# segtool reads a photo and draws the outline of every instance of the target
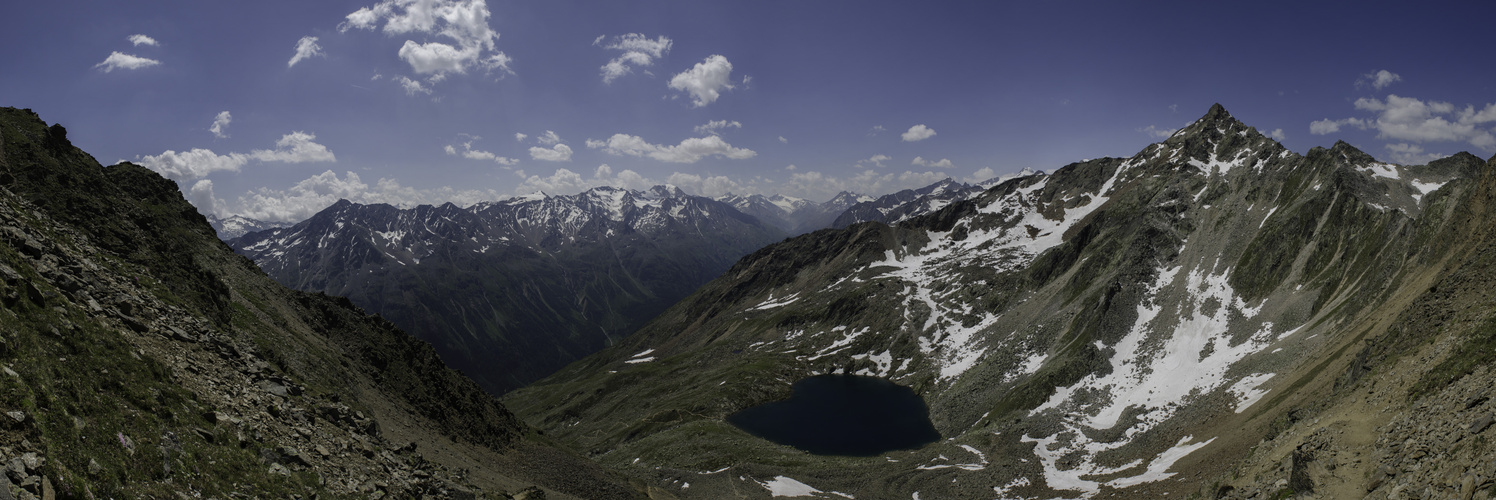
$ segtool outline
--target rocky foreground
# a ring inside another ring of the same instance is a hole
[[[0,498],[629,498],[642,495],[640,487],[552,444],[520,422],[469,379],[443,365],[432,348],[340,298],[287,290],[223,244],[173,183],[144,168],[126,163],[105,168],[70,144],[61,125],[48,126],[28,110],[0,109],[0,392]]]

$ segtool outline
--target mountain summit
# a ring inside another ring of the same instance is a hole
[[[1456,282],[1496,283],[1490,227],[1496,227],[1496,164],[1463,154],[1424,165],[1388,165],[1343,144],[1299,155],[1214,106],[1197,121],[1128,158],[1102,158],[1007,180],[977,195],[893,225],[867,223],[804,235],[757,251],[622,342],[505,398],[527,421],[621,469],[653,471],[692,484],[684,496],[709,498],[794,482],[819,491],[862,497],[915,498],[1158,498],[1168,495],[1286,494],[1315,488],[1386,492],[1391,481],[1363,482],[1382,464],[1422,458],[1379,443],[1401,442],[1413,431],[1382,428],[1391,415],[1361,418],[1373,404],[1381,412],[1409,400],[1456,401],[1493,377],[1485,371],[1452,385],[1473,368],[1449,355],[1488,347],[1481,325],[1496,320],[1496,298]],[[816,456],[750,436],[723,420],[736,411],[787,397],[795,380],[827,372],[878,376],[912,388],[924,398],[943,440],[925,447],[868,458]],[[1484,465],[1481,450],[1469,445],[1425,466],[1453,474]],[[1430,401],[1421,413],[1451,422],[1494,409],[1487,399],[1469,399],[1471,413]],[[1438,443],[1433,433],[1410,439]]]

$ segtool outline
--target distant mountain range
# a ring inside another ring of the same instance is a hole
[[[217,233],[220,239],[227,241],[252,232],[291,226],[295,222],[267,222],[240,215],[232,215],[222,219],[210,214],[205,216],[209,224]]]
[[[834,220],[849,208],[857,204],[873,201],[872,197],[843,191],[828,201],[821,203],[780,195],[767,196],[758,194],[743,196],[730,194],[716,199],[730,205],[742,212],[774,226],[791,235],[796,235],[829,227]]]
[[[674,187],[658,186],[646,191],[601,187],[570,196],[533,195],[461,208],[451,204],[400,209],[387,205],[364,205],[342,201],[293,226],[250,233],[228,242],[238,252],[249,257],[276,280],[292,288],[343,296],[432,344],[447,363],[469,375],[495,395],[517,388],[629,335],[640,325],[722,272],[743,255],[784,237],[786,233],[719,201],[689,195]]]

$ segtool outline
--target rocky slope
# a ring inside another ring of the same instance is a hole
[[[29,110],[0,109],[0,390],[0,498],[511,498],[550,494],[552,498],[631,498],[638,492],[629,482],[553,445],[528,428],[469,379],[444,366],[431,347],[339,298],[287,290],[225,246],[172,182],[129,162],[105,168],[69,143],[62,125],[48,126]]]
[[[843,191],[828,201],[822,203],[781,195],[766,196],[757,194],[745,196],[729,194],[716,199],[730,205],[742,212],[772,225],[791,235],[798,235],[828,227],[847,209],[857,204],[873,201],[872,197]]]
[[[1168,495],[1283,497],[1326,482],[1325,468],[1360,490],[1402,499],[1415,492],[1489,492],[1480,415],[1487,402],[1455,403],[1480,384],[1493,347],[1488,276],[1496,275],[1489,229],[1496,221],[1496,164],[1464,153],[1416,167],[1382,163],[1344,143],[1298,155],[1214,106],[1202,119],[1129,158],[1100,158],[1009,180],[973,197],[897,224],[865,223],[807,234],[758,251],[624,341],[505,399],[526,420],[611,466],[672,482],[678,495],[701,498],[766,498],[791,486],[860,498],[1159,498]],[[867,458],[814,456],[750,436],[723,422],[734,411],[788,396],[790,382],[820,372],[884,376],[921,393],[944,440],[920,449]],[[1351,439],[1317,429],[1324,419],[1353,414],[1357,405],[1376,405],[1386,417],[1364,418]],[[1359,455],[1355,466],[1320,446]],[[1467,448],[1439,448],[1461,440]]]
[[[401,209],[386,205],[363,205],[342,201],[292,227],[248,234],[228,243],[287,287],[342,296],[434,345],[446,363],[474,378],[492,394],[501,394],[537,379],[625,337],[654,316],[728,268],[739,257],[783,237],[783,233],[718,201],[688,195],[674,187],[658,186],[646,192],[602,187],[571,196],[530,196],[460,208],[452,204]]]

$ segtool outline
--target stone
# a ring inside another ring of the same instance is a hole
[[[1487,414],[1477,419],[1470,425],[1469,430],[1471,434],[1479,434],[1491,426],[1496,420],[1496,416],[1491,413],[1487,413]]]
[[[284,476],[288,476],[292,473],[288,468],[278,463],[272,463],[269,468],[269,474],[276,474]]]
[[[25,413],[21,411],[10,411],[5,414],[16,423],[21,423],[25,421],[26,417]]]
[[[90,458],[88,465],[88,471],[90,475],[97,475],[103,472],[103,467],[94,458]]]

